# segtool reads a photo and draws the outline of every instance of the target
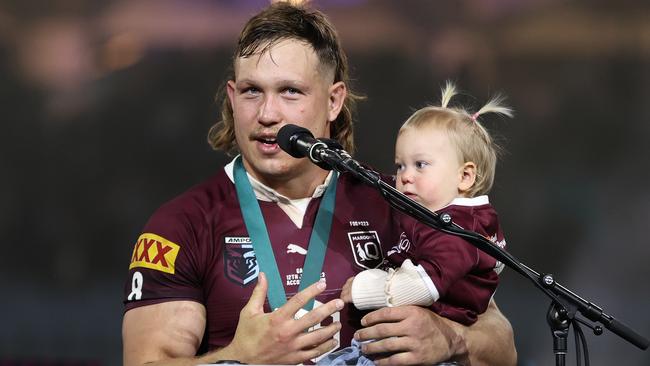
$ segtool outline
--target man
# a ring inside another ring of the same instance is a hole
[[[493,304],[474,326],[468,328],[443,319],[427,309],[415,307],[386,308],[364,315],[343,306],[339,292],[346,279],[363,269],[378,266],[382,259],[381,245],[390,245],[397,237],[390,222],[391,210],[378,193],[346,174],[328,173],[305,159],[294,159],[279,149],[275,138],[280,127],[290,123],[303,126],[319,137],[331,137],[340,141],[345,149],[352,151],[352,108],[356,98],[347,88],[347,62],[333,27],[321,13],[280,3],[274,4],[249,20],[242,32],[233,60],[234,76],[227,82],[221,122],[211,129],[209,140],[215,148],[242,154],[212,178],[161,207],[148,222],[133,251],[129,280],[125,288],[126,311],[123,323],[124,363],[129,366],[147,363],[181,365],[231,360],[252,364],[292,364],[317,360],[342,345],[348,345],[351,340],[382,339],[363,346],[364,353],[379,354],[377,364],[429,364],[450,359],[476,364],[514,364],[516,356],[510,326]]]

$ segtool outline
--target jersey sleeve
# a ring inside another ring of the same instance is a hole
[[[495,270],[496,260],[461,238],[435,230],[409,217],[400,219],[402,234],[400,244],[389,258],[391,262],[404,261],[409,257],[418,267],[422,267],[440,295],[439,299],[431,305],[430,309],[442,316],[468,326],[477,320],[477,315],[485,311],[498,284],[498,276]],[[505,246],[505,240],[500,230],[495,212],[489,205],[466,207],[448,207],[444,211],[451,214],[455,223],[462,227],[485,236],[501,247]]]
[[[467,243],[464,239],[437,231],[409,217],[403,217],[401,222],[405,237],[415,246],[415,253],[411,257],[414,263],[422,267],[427,273],[440,297],[444,298],[450,287],[469,273],[477,265],[479,256],[478,249]]]
[[[191,300],[203,303],[203,292],[201,288],[202,269],[200,260],[201,256],[198,236],[201,232],[196,225],[199,220],[193,220],[187,212],[169,204],[162,207],[152,216],[135,242],[129,266],[129,274],[124,287],[124,295],[125,311],[136,307],[173,300]]]

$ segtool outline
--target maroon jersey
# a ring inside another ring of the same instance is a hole
[[[430,308],[440,315],[463,324],[470,325],[476,321],[477,315],[485,311],[498,283],[498,272],[503,266],[493,258],[486,254],[459,237],[437,231],[403,214],[400,219],[402,230],[399,244],[387,251],[387,259],[392,266],[400,266],[405,259],[410,259],[414,264],[423,266],[441,296]],[[464,229],[476,232],[484,236],[500,247],[505,248],[505,240],[498,221],[497,214],[488,202],[487,195],[469,199],[465,198],[455,200],[448,206],[437,212],[450,214],[454,222]]]
[[[247,302],[256,283],[259,267],[242,216],[234,185],[223,169],[217,175],[162,206],[152,216],[135,245],[129,270],[129,278],[124,288],[126,310],[145,305],[176,300],[191,300],[203,304],[207,312],[206,332],[199,353],[228,345],[235,333],[240,311]],[[341,174],[338,181],[332,227],[321,276],[327,280],[328,289],[317,297],[315,306],[339,297],[341,288],[347,279],[364,269],[374,268],[382,264],[384,251],[398,239],[396,225],[392,224],[390,208],[376,190],[357,181],[347,174]],[[280,275],[288,298],[293,296],[298,289],[307,247],[321,198],[313,198],[309,203],[303,221],[303,227],[299,229],[275,202],[258,201],[266,223]],[[325,325],[335,320],[340,321],[343,327],[337,336],[341,345],[349,345],[355,330],[360,328],[360,313],[350,305],[320,324]]]

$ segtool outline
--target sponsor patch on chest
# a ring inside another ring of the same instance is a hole
[[[349,232],[348,236],[355,262],[360,266],[367,269],[377,268],[383,261],[383,253],[378,235],[376,231],[357,231],[355,232]]]
[[[253,247],[249,237],[224,237],[224,271],[226,278],[239,285],[244,286],[256,279],[259,273],[259,268]]]

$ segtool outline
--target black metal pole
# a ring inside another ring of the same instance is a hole
[[[555,302],[552,302],[547,313],[547,321],[550,327],[553,339],[553,350],[556,362],[556,366],[565,366],[565,363],[567,351],[567,342],[570,322],[563,307]]]

